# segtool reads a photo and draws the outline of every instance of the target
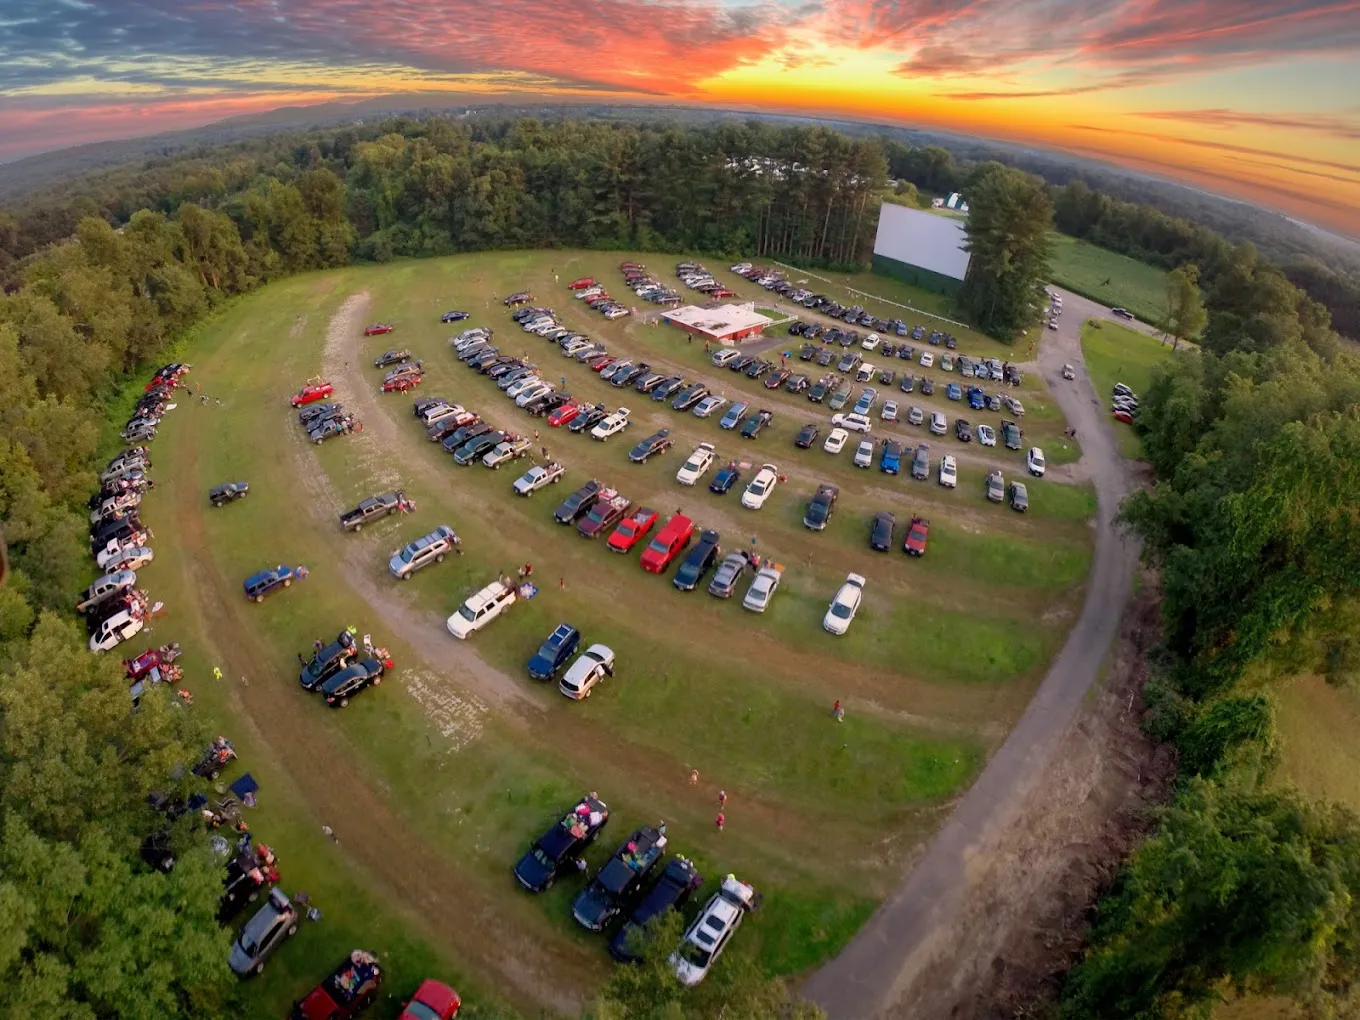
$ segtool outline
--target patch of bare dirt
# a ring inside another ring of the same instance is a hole
[[[931,945],[931,962],[920,970],[887,1016],[923,1020],[1000,1020],[1033,1015],[1036,1008],[1055,998],[1062,978],[1082,947],[1092,904],[1150,825],[1150,806],[1163,800],[1175,769],[1171,748],[1153,743],[1140,729],[1143,706],[1140,695],[1147,678],[1146,652],[1158,637],[1158,591],[1147,582],[1125,614],[1103,685],[1096,691],[1058,745],[1053,775],[1030,794],[1002,842],[970,861],[968,888],[958,911],[938,923]]]

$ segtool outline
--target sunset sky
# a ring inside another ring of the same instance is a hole
[[[91,141],[155,133],[279,107],[423,92],[500,96],[522,93],[619,102],[659,101],[820,114],[956,131],[1078,152],[1264,205],[1360,237],[1360,0],[667,0],[28,0],[5,0],[0,5],[0,160]]]

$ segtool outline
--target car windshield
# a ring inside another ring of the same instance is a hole
[[[690,941],[686,941],[681,947],[680,954],[685,961],[699,968],[707,968],[712,958],[712,952]]]
[[[831,606],[831,612],[834,617],[841,619],[848,619],[851,614],[851,610],[848,604],[838,601]]]
[[[416,1000],[412,1000],[405,1008],[403,1017],[412,1020],[441,1020],[441,1015],[430,1007]]]
[[[702,463],[701,459],[696,457],[686,462],[685,467],[686,470],[697,471],[700,469]]]
[[[662,553],[666,551],[668,547],[665,543],[658,539],[649,544],[648,550],[653,552]]]
[[[475,622],[476,618],[476,612],[472,609],[468,603],[464,603],[458,610],[459,615],[470,622]]]
[[[413,559],[417,551],[415,547],[409,545],[402,549],[399,555],[400,560],[404,563],[410,563]]]

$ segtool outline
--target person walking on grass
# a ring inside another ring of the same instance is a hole
[[[838,723],[843,722],[845,713],[844,709],[840,700],[838,699],[834,702],[833,709],[833,716]]]
[[[717,831],[721,833],[724,829],[725,825],[725,816],[722,811],[719,811],[716,816],[715,821]]]
[[[718,805],[720,809],[724,808],[727,801],[727,795],[725,790],[720,790],[718,794]]]

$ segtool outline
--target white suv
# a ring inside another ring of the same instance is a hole
[[[760,470],[748,485],[741,498],[741,505],[747,509],[757,510],[762,507],[778,483],[778,470],[775,465],[766,463],[762,466]]]
[[[832,417],[833,426],[841,427],[851,432],[866,433],[871,432],[873,422],[867,415],[854,413],[837,414]]]
[[[495,618],[507,607],[516,600],[516,589],[512,586],[505,586],[499,580],[488,585],[467,599],[448,619],[446,625],[450,633],[456,638],[465,639]]]
[[[746,912],[755,904],[755,889],[730,875],[723,880],[718,892],[708,902],[687,930],[680,945],[669,959],[680,984],[693,987],[703,980],[740,925]]]
[[[677,472],[676,481],[683,485],[692,486],[710,467],[715,457],[715,449],[713,444],[704,442],[700,444]]]
[[[842,635],[846,633],[860,605],[866,580],[862,575],[850,573],[832,601],[824,617],[823,625],[825,630],[836,635]]]
[[[108,651],[139,633],[144,628],[144,621],[139,617],[132,616],[128,610],[122,610],[102,622],[89,640],[89,649],[94,652]]]

